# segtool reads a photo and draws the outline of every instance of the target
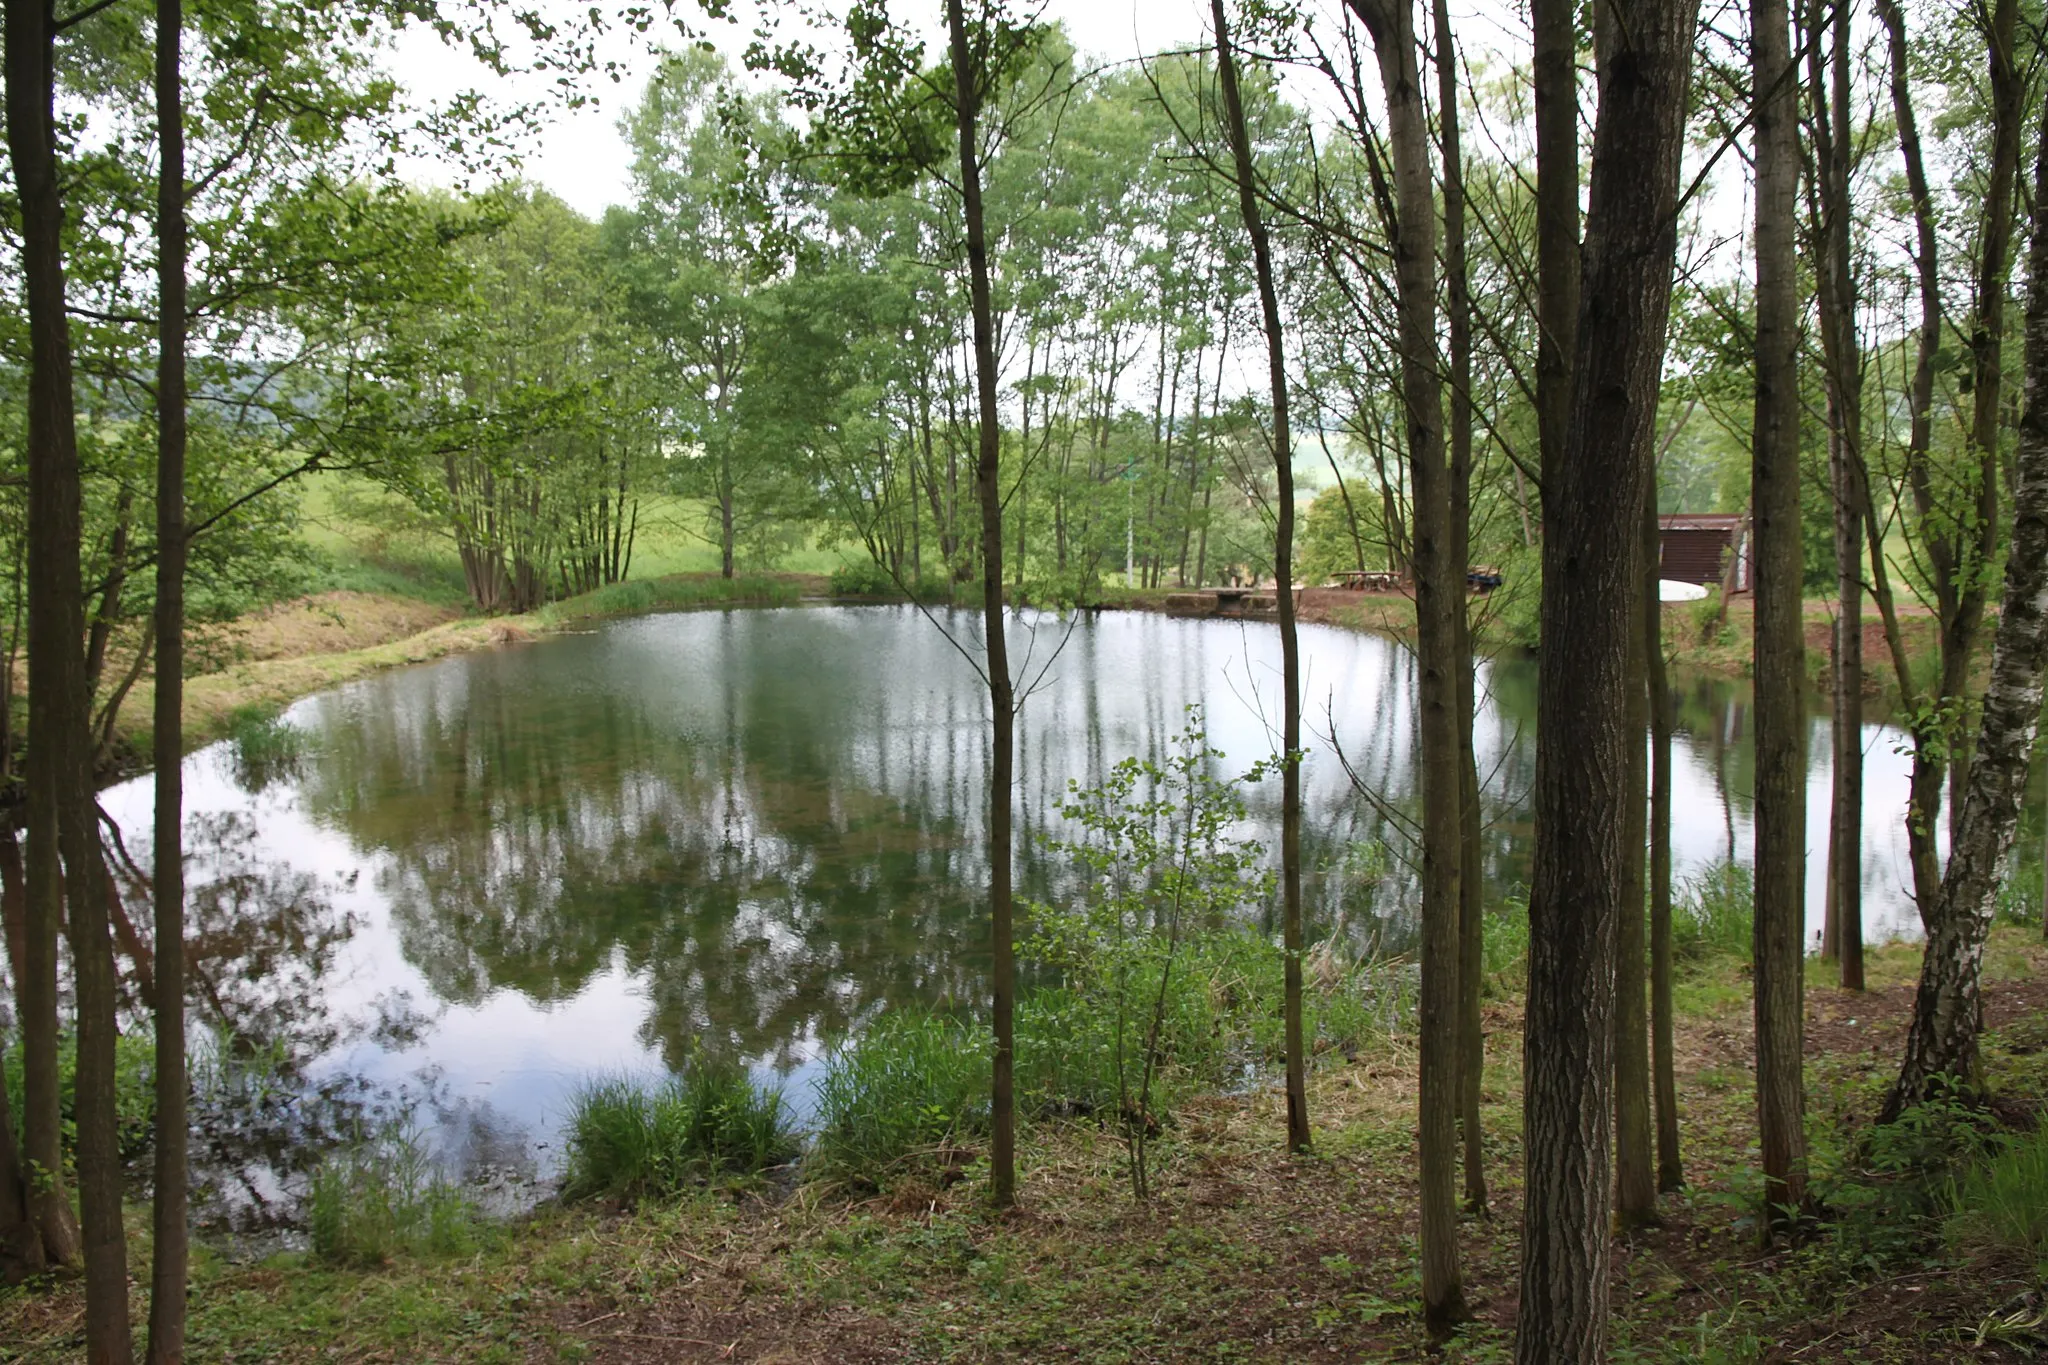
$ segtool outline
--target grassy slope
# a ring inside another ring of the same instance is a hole
[[[545,1209],[465,1260],[408,1260],[367,1272],[326,1269],[295,1256],[239,1266],[202,1254],[194,1272],[194,1360],[1305,1361],[1420,1360],[1426,1347],[1415,1315],[1414,1050],[1399,1039],[1348,1062],[1329,1059],[1312,1076],[1317,1155],[1298,1159],[1280,1151],[1281,1098],[1269,1090],[1193,1103],[1164,1143],[1157,1198],[1136,1206],[1124,1191],[1119,1146],[1087,1122],[1044,1123],[1026,1130],[1022,1208],[1002,1217],[986,1211],[979,1171],[949,1189],[911,1185],[871,1200],[809,1187],[786,1199],[764,1189],[726,1189],[632,1211]],[[1926,1361],[2026,1359],[2027,1330],[1995,1330],[1974,1346],[1979,1327],[2035,1284],[2032,1261],[1933,1241],[1874,1258],[1869,1218],[1823,1229],[1802,1246],[1758,1253],[1751,1216],[1755,1185],[1746,982],[1739,964],[1723,959],[1688,979],[1678,1049],[1690,1189],[1665,1200],[1665,1223],[1618,1242],[1614,1286],[1615,1360],[1721,1362],[1790,1359]],[[1895,945],[1873,954],[1871,993],[1853,998],[1813,980],[1808,1102],[1821,1190],[1842,1190],[1855,1134],[1889,1076],[1910,1004],[1916,949]],[[1465,1261],[1477,1319],[1442,1359],[1507,1360],[1516,1289],[1519,1161],[1519,1000],[1509,993],[1492,1002],[1485,1115],[1493,1217],[1465,1224]],[[2048,1077],[2039,1049],[2046,951],[2031,931],[2000,930],[1990,960],[1990,1062],[2009,1097],[2037,1100]],[[77,1287],[0,1298],[0,1359],[68,1360],[81,1342]]]
[[[837,552],[808,545],[783,556],[772,573],[746,572],[729,584],[719,579],[717,549],[693,531],[702,524],[702,507],[673,497],[647,500],[628,582],[560,602],[525,616],[486,618],[470,613],[460,565],[450,541],[424,530],[401,500],[345,475],[323,472],[301,484],[302,535],[314,553],[313,592],[203,635],[194,645],[194,675],[187,684],[187,742],[195,748],[226,734],[240,716],[273,711],[301,697],[377,671],[530,638],[580,621],[635,612],[737,602],[779,602],[825,589],[823,576],[842,561]],[[153,713],[145,684],[133,690],[123,704],[118,731],[132,753],[146,752]]]

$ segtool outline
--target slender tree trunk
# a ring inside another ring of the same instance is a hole
[[[1007,657],[1001,564],[1003,541],[1002,504],[999,476],[1000,433],[990,265],[982,202],[979,133],[981,75],[972,63],[963,0],[948,0],[947,12],[955,91],[964,223],[969,270],[977,408],[977,490],[981,512],[985,662],[992,712],[992,742],[989,845],[992,948],[991,1010],[995,1042],[992,1087],[991,1195],[998,1208],[1014,1204],[1016,1179],[1013,1086],[1014,949],[1012,927],[1012,834],[1015,705]]]
[[[2002,607],[1974,757],[1944,880],[1931,914],[1912,1026],[1899,1076],[1883,1110],[1883,1120],[1892,1121],[1908,1106],[1954,1084],[1972,1090],[1980,1084],[1977,1042],[1982,1023],[1981,964],[2003,873],[2024,805],[2029,762],[2042,709],[2044,668],[2048,668],[2048,196],[2048,137],[2037,152],[2025,330],[2025,409],[2018,430],[2014,520],[2009,537]],[[2048,105],[2043,106],[2043,131],[2048,133]]]
[[[2014,200],[2020,162],[2027,81],[2017,62],[2018,0],[1992,0],[1987,60],[1992,102],[1992,155],[1981,211],[1981,234],[1970,345],[1973,375],[1969,446],[1976,463],[1971,527],[1973,543],[1965,556],[1958,610],[1943,651],[1944,696],[1966,697],[1970,667],[1982,626],[1990,573],[1998,548],[2001,405],[2007,303],[2014,232]],[[1966,727],[1953,736],[1950,818],[1951,844],[1958,833],[1972,752]]]
[[[1826,949],[1837,963],[1843,988],[1863,989],[1861,879],[1863,671],[1863,524],[1867,496],[1862,449],[1862,362],[1857,327],[1857,292],[1851,251],[1853,206],[1849,182],[1853,152],[1850,5],[1834,5],[1832,43],[1823,62],[1824,8],[1819,0],[1810,0],[1808,67],[1813,115],[1813,179],[1819,211],[1816,229],[1819,316],[1827,368],[1838,605],[1833,652],[1832,789]]]
[[[41,1236],[30,1213],[29,1182],[16,1137],[16,1127],[6,1086],[0,1084],[0,1283],[14,1285],[45,1270],[46,1264]],[[0,1069],[5,1065],[5,1036],[0,1033]]]
[[[64,215],[55,154],[53,37],[50,10],[39,0],[6,0],[5,15],[7,137],[21,222],[21,268],[29,319],[27,631],[30,672],[25,957],[29,972],[18,985],[24,1041],[24,1161],[29,1170],[33,1211],[50,1262],[67,1266],[81,1255],[81,1238],[63,1182],[58,1078],[57,937],[63,911],[60,809],[66,790],[63,767],[84,757],[87,700],[82,689],[79,480],[62,247]]]
[[[1654,477],[1643,510],[1643,610],[1645,673],[1650,729],[1649,877],[1651,1062],[1655,1115],[1658,1191],[1673,1192],[1684,1185],[1675,1077],[1672,914],[1673,703],[1667,674],[1659,587],[1661,539]]]
[[[1481,868],[1481,819],[1473,725],[1475,706],[1475,656],[1465,575],[1470,560],[1472,479],[1474,474],[1471,323],[1456,53],[1447,0],[1433,0],[1434,49],[1438,76],[1446,289],[1446,329],[1450,355],[1449,445],[1450,469],[1448,553],[1459,602],[1454,618],[1453,660],[1460,791],[1459,830],[1460,861],[1457,960],[1459,1081],[1457,1105],[1461,1130],[1465,1210],[1483,1214],[1487,1201],[1481,1112],[1485,1048],[1483,1012],[1484,889]]]
[[[155,928],[155,1099],[153,1241],[148,1347],[150,1365],[175,1365],[184,1358],[188,1258],[184,899],[182,807],[186,450],[187,247],[183,84],[181,74],[182,0],[156,0],[156,93],[160,157],[157,222],[159,294],[156,664],[154,683],[153,756],[155,788],[153,889]]]
[[[1765,1182],[1766,1232],[1806,1207],[1803,1063],[1803,953],[1806,777],[1803,645],[1802,558],[1799,497],[1798,282],[1793,233],[1797,182],[1796,91],[1786,0],[1752,0],[1755,119],[1757,298],[1752,490],[1756,545],[1754,705],[1755,803],[1754,999],[1759,1133]]]
[[[1915,221],[1914,263],[1920,312],[1915,341],[1915,363],[1907,394],[1909,429],[1905,466],[1923,527],[1931,507],[1925,493],[1932,436],[1932,402],[1942,329],[1938,236],[1908,74],[1908,49],[1903,13],[1896,0],[1876,0],[1875,10],[1887,30],[1890,93]],[[1924,919],[1938,894],[1941,870],[1933,833],[1943,779],[1945,743],[1938,712],[1916,683],[1891,602],[1883,546],[1870,496],[1867,461],[1858,482],[1865,492],[1864,512],[1878,606],[1886,621],[1886,631],[1900,692],[1913,721],[1914,747],[1906,822],[1916,902]],[[1941,619],[1952,615],[1952,594],[1947,587],[1951,557],[1945,536],[1928,535],[1925,552]]]
[[[1240,213],[1252,246],[1268,358],[1269,388],[1274,410],[1273,453],[1276,479],[1275,581],[1282,651],[1282,921],[1284,958],[1283,1015],[1289,1150],[1306,1153],[1312,1144],[1305,1088],[1306,1053],[1302,1017],[1302,952],[1300,730],[1300,664],[1293,595],[1292,556],[1295,514],[1284,337],[1267,230],[1257,206],[1250,140],[1223,0],[1210,0],[1218,45],[1218,68],[1233,156]]]
[[[1625,724],[1628,743],[1625,752],[1626,796],[1622,834],[1622,896],[1616,929],[1615,988],[1613,1023],[1615,1046],[1615,1135],[1616,1221],[1626,1229],[1656,1221],[1656,1187],[1653,1167],[1645,912],[1648,795],[1647,734],[1649,724],[1647,631],[1631,630],[1627,669]],[[1632,620],[1641,621],[1647,573],[1633,576],[1629,593]]]
[[[1632,587],[1643,571],[1639,519],[1651,493],[1654,433],[1676,249],[1677,192],[1698,0],[1645,0],[1631,7],[1625,39],[1605,65],[1594,141],[1580,312],[1575,330],[1568,422],[1557,459],[1546,460],[1542,490],[1544,527],[1535,814],[1524,1070],[1524,1204],[1517,1360],[1524,1365],[1576,1365],[1604,1358],[1608,1307],[1613,971],[1616,926],[1623,908],[1622,847],[1629,733],[1626,724],[1629,640],[1641,630]],[[1539,123],[1539,219],[1576,211],[1576,193],[1558,188],[1559,173],[1576,185],[1576,155],[1561,136],[1547,143]],[[1533,15],[1540,44],[1562,27],[1569,53],[1571,9],[1538,0]],[[1547,66],[1538,47],[1538,119],[1563,96],[1544,82],[1570,82],[1570,63]],[[1544,252],[1540,293],[1547,299],[1560,284],[1549,272],[1560,252]],[[1542,222],[1538,239],[1563,236],[1560,224]]]
[[[1466,1316],[1456,1232],[1460,1050],[1458,968],[1461,902],[1463,768],[1457,716],[1457,672],[1471,661],[1455,657],[1466,594],[1464,566],[1453,563],[1453,530],[1437,343],[1435,252],[1436,194],[1430,170],[1427,121],[1422,101],[1413,0],[1350,0],[1350,6],[1373,37],[1385,96],[1395,195],[1393,244],[1402,396],[1410,470],[1421,714],[1422,867],[1419,1139],[1423,1310],[1426,1325],[1439,1335]]]

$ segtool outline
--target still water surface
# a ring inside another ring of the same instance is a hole
[[[378,676],[298,703],[286,718],[306,739],[298,761],[277,765],[223,743],[187,760],[195,934],[225,947],[213,970],[228,1009],[293,1030],[312,1072],[405,1091],[456,1164],[547,1152],[571,1091],[595,1071],[654,1072],[703,1047],[784,1077],[799,1110],[822,1047],[888,1002],[978,998],[984,959],[985,694],[974,670],[934,624],[909,607],[813,607],[664,614]],[[1191,704],[1205,707],[1209,740],[1238,769],[1277,747],[1278,637],[1266,624],[1109,614],[1073,621],[1024,616],[1010,648],[1031,691],[1019,727],[1019,894],[1059,895],[1067,873],[1040,849],[1071,778],[1090,784],[1128,754],[1163,757]],[[1373,635],[1302,627],[1310,747],[1304,777],[1309,932],[1398,950],[1410,942],[1414,888],[1401,859],[1364,856],[1374,843],[1406,847],[1381,811],[1414,809],[1415,666],[1400,644]],[[1749,712],[1745,685],[1681,677],[1673,846],[1680,877],[1751,850]],[[1488,824],[1483,853],[1494,904],[1527,877],[1536,666],[1519,660],[1484,667],[1477,743]],[[1865,910],[1871,937],[1914,932],[1902,816],[1907,766],[1887,726],[1866,728]],[[1831,746],[1825,717],[1813,721],[1810,748],[1808,934],[1819,928]],[[105,803],[145,863],[151,787],[145,778],[106,793]],[[1254,794],[1249,834],[1277,846],[1278,782]],[[955,613],[943,621],[975,650],[973,617]]]

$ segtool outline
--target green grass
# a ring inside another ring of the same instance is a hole
[[[1966,1172],[1953,1183],[1946,1231],[1951,1244],[1960,1247],[1988,1247],[2021,1253],[2038,1261],[2048,1259],[2048,1129],[2038,1129],[2004,1140],[1990,1160]]]
[[[798,1148],[780,1091],[758,1087],[742,1067],[698,1062],[664,1083],[652,1087],[622,1076],[592,1083],[576,1096],[567,1128],[564,1197],[635,1199],[673,1195],[720,1174],[753,1175],[791,1160]]]
[[[1700,964],[1721,958],[1746,963],[1752,952],[1753,887],[1749,867],[1722,863],[1684,880],[1672,908],[1673,953],[1681,963]]]
[[[861,1187],[881,1188],[900,1175],[953,1162],[961,1146],[987,1133],[992,1037],[986,1026],[918,1008],[886,1012],[855,1036],[832,1046],[823,1075],[816,1082],[817,1112],[812,1161],[816,1175]]]
[[[227,718],[227,738],[231,748],[231,763],[236,781],[248,791],[257,792],[279,779],[293,775],[306,753],[308,732],[282,721],[280,708],[256,701],[236,708]]]
[[[452,540],[401,498],[361,478],[338,472],[319,472],[299,480],[300,535],[313,552],[315,567],[307,591],[360,591],[407,597],[442,605],[463,606],[468,600],[461,565]],[[661,494],[643,497],[627,581],[623,586],[686,575],[716,574],[721,569],[718,548],[701,533],[708,526],[703,503]],[[828,574],[846,564],[846,556],[806,540],[763,563],[742,562],[743,569]],[[689,603],[657,601],[642,610]],[[597,614],[615,614],[636,608],[622,607]]]
[[[370,1135],[327,1156],[310,1177],[305,1208],[307,1229],[315,1256],[336,1266],[367,1267],[383,1265],[401,1256],[451,1256],[474,1252],[488,1229],[465,1193],[442,1178],[419,1140],[409,1132],[396,1128]]]
[[[749,574],[729,580],[715,577],[632,579],[544,606],[533,617],[544,628],[576,621],[730,603],[785,603],[797,601],[804,592],[800,581],[764,574]]]

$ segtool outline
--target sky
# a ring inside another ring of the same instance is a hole
[[[582,109],[559,112],[522,150],[522,175],[554,192],[586,216],[599,217],[607,206],[629,200],[629,154],[616,126],[621,113],[637,101],[656,62],[649,47],[654,37],[614,32],[599,41],[598,58],[621,65],[624,78],[616,85],[601,75],[592,75],[586,88],[596,100]],[[1046,0],[1044,18],[1064,23],[1080,51],[1101,60],[1118,61],[1206,39],[1206,5],[1200,0]],[[407,34],[389,56],[391,72],[421,99],[442,99],[474,86],[512,97],[541,98],[548,93],[553,77],[527,75],[501,86],[465,54],[452,52],[430,33]],[[751,34],[751,22],[727,23],[703,19],[693,0],[679,0],[677,11],[728,54],[736,68]],[[451,184],[456,173],[432,162],[416,160],[405,168],[410,178],[426,183]],[[567,19],[588,11],[588,6],[549,0],[542,7],[557,10]],[[897,7],[906,12],[917,7],[913,0]],[[943,12],[933,0],[934,17]]]

